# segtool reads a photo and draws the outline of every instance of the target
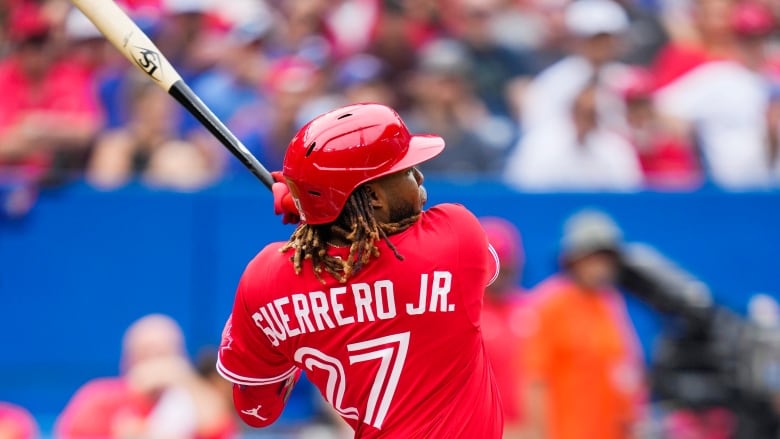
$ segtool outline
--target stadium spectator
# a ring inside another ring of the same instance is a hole
[[[344,105],[353,103],[370,102],[378,103],[394,107],[398,98],[388,83],[388,67],[381,59],[369,54],[357,54],[344,61],[337,70],[334,78],[337,89],[343,91]]]
[[[7,439],[35,439],[39,437],[39,431],[37,423],[30,413],[22,407],[9,403],[0,401],[0,438]]]
[[[161,51],[177,70],[187,84],[192,82],[201,75],[213,68],[222,49],[221,40],[221,31],[214,22],[212,11],[212,3],[208,0],[161,0],[162,16],[156,27],[155,41]]]
[[[448,26],[455,37],[462,42],[472,65],[470,80],[475,93],[490,112],[499,116],[519,116],[522,91],[532,73],[532,66],[527,51],[513,51],[497,43],[493,33],[492,25],[495,19],[503,10],[499,0],[455,0],[451,6],[443,11],[447,15]]]
[[[256,130],[251,134],[257,137],[250,142],[260,148],[256,157],[270,169],[281,169],[286,146],[301,124],[301,120],[306,112],[311,110],[317,98],[323,96],[326,91],[326,77],[324,71],[312,62],[302,57],[286,56],[274,61],[270,66],[264,82],[260,86],[268,102],[258,101],[250,106],[245,106],[235,115],[234,119],[240,119],[247,128],[254,124]]]
[[[183,190],[190,190],[200,188],[214,180],[221,167],[210,151],[176,137],[176,113],[171,110],[175,104],[170,97],[145,77],[136,77],[128,101],[132,114],[131,119],[125,127],[103,133],[96,141],[95,148],[88,166],[86,176],[89,182],[95,186],[105,189],[116,188],[138,178],[152,185]]]
[[[626,12],[630,24],[625,36],[627,47],[620,60],[628,64],[648,66],[654,62],[660,51],[668,42],[667,32],[659,16],[651,11],[649,6],[641,4],[639,0],[616,0]]]
[[[653,75],[656,79],[658,87],[666,86],[693,69],[707,62],[731,58],[734,52],[734,44],[733,33],[729,26],[729,18],[734,0],[698,0],[690,2],[670,3],[665,15],[667,28],[671,39],[659,52],[653,64]]]
[[[494,282],[486,288],[482,313],[481,327],[486,347],[501,396],[504,412],[504,439],[520,438],[523,432],[522,392],[523,380],[522,364],[516,360],[521,358],[526,337],[533,331],[534,317],[530,304],[531,298],[520,286],[524,264],[524,255],[520,233],[514,225],[506,219],[498,217],[483,217],[479,220],[499,258],[500,268],[498,276]]]
[[[772,89],[769,106],[767,113],[767,119],[769,147],[769,159],[770,165],[773,171],[773,178],[776,184],[780,184],[780,84],[776,84]]]
[[[568,118],[568,112],[575,99],[587,85],[595,79],[596,83],[605,86],[599,93],[599,111],[604,118],[620,116],[620,106],[616,105],[617,97],[610,94],[611,86],[624,68],[617,60],[621,54],[621,38],[627,29],[629,22],[625,12],[618,4],[611,0],[580,0],[570,4],[565,10],[564,20],[567,32],[571,40],[571,53],[559,61],[539,73],[531,82],[524,93],[522,108],[522,120],[521,127],[524,133],[528,133],[545,124],[556,124]]]
[[[270,103],[265,91],[258,85],[265,82],[272,62],[267,54],[269,42],[273,29],[273,17],[264,8],[253,11],[246,11],[249,15],[235,24],[226,36],[225,48],[215,68],[203,74],[192,83],[193,90],[215,114],[237,137],[253,154],[262,155],[265,145],[260,132],[263,127],[263,118],[258,116],[258,108],[263,108],[266,113]],[[229,153],[218,145],[210,133],[200,127],[199,123],[193,118],[187,118],[191,125],[184,131],[190,133],[189,138],[205,149],[212,149],[221,152],[225,158]],[[230,169],[238,169],[242,166],[239,161],[229,158]]]
[[[736,54],[730,59],[707,62],[691,70],[670,84],[660,89],[656,95],[659,110],[665,115],[677,118],[689,124],[698,141],[704,163],[712,180],[722,187],[739,190],[769,187],[772,183],[767,118],[771,88],[765,70],[767,66],[766,45],[768,38],[775,29],[775,22],[769,10],[755,2],[744,2],[736,5],[731,11],[730,26],[736,38]]]
[[[229,405],[209,384],[200,378],[186,357],[183,335],[177,323],[166,316],[154,314],[140,318],[128,328],[123,339],[121,366],[122,374],[118,377],[93,379],[78,390],[59,417],[55,426],[55,436],[59,438],[84,438],[169,437],[198,439],[202,438],[219,439],[232,437],[236,424]]]
[[[443,36],[445,32],[440,21],[440,12],[435,1],[431,0],[410,1],[406,0],[392,0],[383,2],[383,8],[375,27],[373,38],[366,52],[375,56],[384,61],[388,68],[388,80],[390,87],[400,94],[399,99],[399,110],[407,109],[408,103],[405,94],[409,90],[404,90],[404,85],[416,65],[416,54],[418,49],[432,41]]]
[[[597,111],[598,84],[592,83],[576,96],[567,119],[537,127],[523,137],[508,159],[504,174],[504,181],[519,189],[531,191],[622,191],[639,189],[643,182],[642,172],[635,150],[629,141],[615,132],[604,127]]]
[[[477,175],[497,172],[500,168],[502,159],[514,137],[513,127],[508,119],[491,115],[473,91],[470,80],[473,70],[473,65],[463,45],[456,40],[442,39],[431,42],[420,50],[418,67],[410,84],[412,103],[405,118],[411,130],[419,132],[437,132],[444,138],[448,148],[438,156],[422,164],[421,169],[428,173],[435,174],[455,173]]]
[[[617,257],[621,244],[621,232],[611,218],[600,212],[584,210],[566,220],[560,246],[560,272],[545,280],[531,290],[536,294],[535,310],[537,324],[524,349],[524,372],[527,378],[525,415],[528,419],[529,433],[549,439],[621,439],[633,437],[640,419],[644,393],[641,351],[635,331],[631,323],[622,297],[614,286],[617,274]]]
[[[90,143],[100,126],[101,117],[92,79],[81,67],[65,58],[58,58],[50,37],[51,25],[44,16],[40,7],[34,3],[24,2],[12,7],[8,32],[13,44],[13,52],[0,62],[0,93],[3,97],[3,103],[0,107],[0,168],[56,183],[83,171],[85,153]]]
[[[677,190],[691,190],[701,186],[703,178],[695,148],[686,130],[660,116],[653,100],[654,81],[649,72],[645,68],[635,67],[625,75],[619,86],[619,90],[626,107],[626,119],[625,136],[636,149],[644,176],[645,185],[652,189]]]

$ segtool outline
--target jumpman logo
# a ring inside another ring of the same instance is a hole
[[[255,417],[262,421],[266,421],[268,419],[257,414],[262,407],[262,405],[258,405],[257,407],[247,410],[240,411],[244,414]]]

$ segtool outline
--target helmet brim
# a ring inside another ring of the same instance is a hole
[[[385,174],[389,174],[395,172],[410,168],[433,158],[442,152],[445,146],[445,142],[443,138],[433,135],[413,135],[410,141],[408,150],[405,156],[400,160]]]

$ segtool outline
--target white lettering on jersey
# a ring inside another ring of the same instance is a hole
[[[327,299],[325,295],[322,291],[315,291],[310,293],[311,307],[318,330],[324,330],[323,321],[331,329],[335,327],[335,325],[328,315],[329,308],[327,303]]]
[[[434,271],[431,292],[431,299],[429,308],[429,312],[445,312],[449,311],[448,297],[451,287],[452,276],[450,272],[444,271]],[[437,304],[439,305],[437,310]]]
[[[291,329],[289,326],[290,318],[287,312],[281,308],[285,305],[288,305],[290,302],[287,297],[282,297],[273,301],[274,305],[280,317],[282,324],[287,336],[291,337],[296,336],[300,333],[300,329]]]
[[[371,322],[375,321],[374,314],[371,306],[372,302],[370,286],[366,283],[356,283],[351,286],[356,306],[357,320],[358,322],[371,321]]]
[[[397,309],[393,282],[389,280],[377,280],[372,284],[360,282],[343,286],[332,287],[327,291],[314,291],[307,293],[298,293],[278,298],[267,304],[260,306],[252,316],[255,325],[262,330],[273,346],[279,346],[280,342],[299,335],[331,329],[351,324],[391,319],[397,316]],[[420,274],[419,300],[415,303],[407,303],[400,309],[410,316],[436,312],[453,312],[456,306],[448,301],[452,285],[452,274],[446,270]],[[354,316],[350,313],[354,308]]]
[[[294,312],[298,322],[298,326],[302,333],[310,332],[314,332],[314,328],[309,317],[310,312],[306,294],[292,294],[292,301]]]
[[[336,321],[339,326],[343,326],[354,323],[355,321],[354,317],[349,316],[345,317],[341,314],[344,310],[344,306],[338,302],[338,296],[346,293],[347,288],[345,287],[330,288],[330,298],[331,304]]]
[[[452,274],[447,271],[433,271],[432,278],[427,274],[421,274],[420,284],[419,299],[416,305],[412,303],[406,303],[406,312],[410,315],[419,315],[428,312],[451,312],[455,310],[455,305],[448,302],[448,295],[451,290],[452,280]],[[428,297],[430,291],[430,298]]]
[[[388,280],[381,280],[374,283],[375,299],[377,317],[382,320],[392,318],[396,316],[396,310],[393,289],[393,283]]]

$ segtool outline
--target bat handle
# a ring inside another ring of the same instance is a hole
[[[177,80],[169,90],[169,94],[174,98],[205,126],[224,146],[268,188],[272,187],[274,180],[269,172],[253,155],[210,110],[183,80]]]

